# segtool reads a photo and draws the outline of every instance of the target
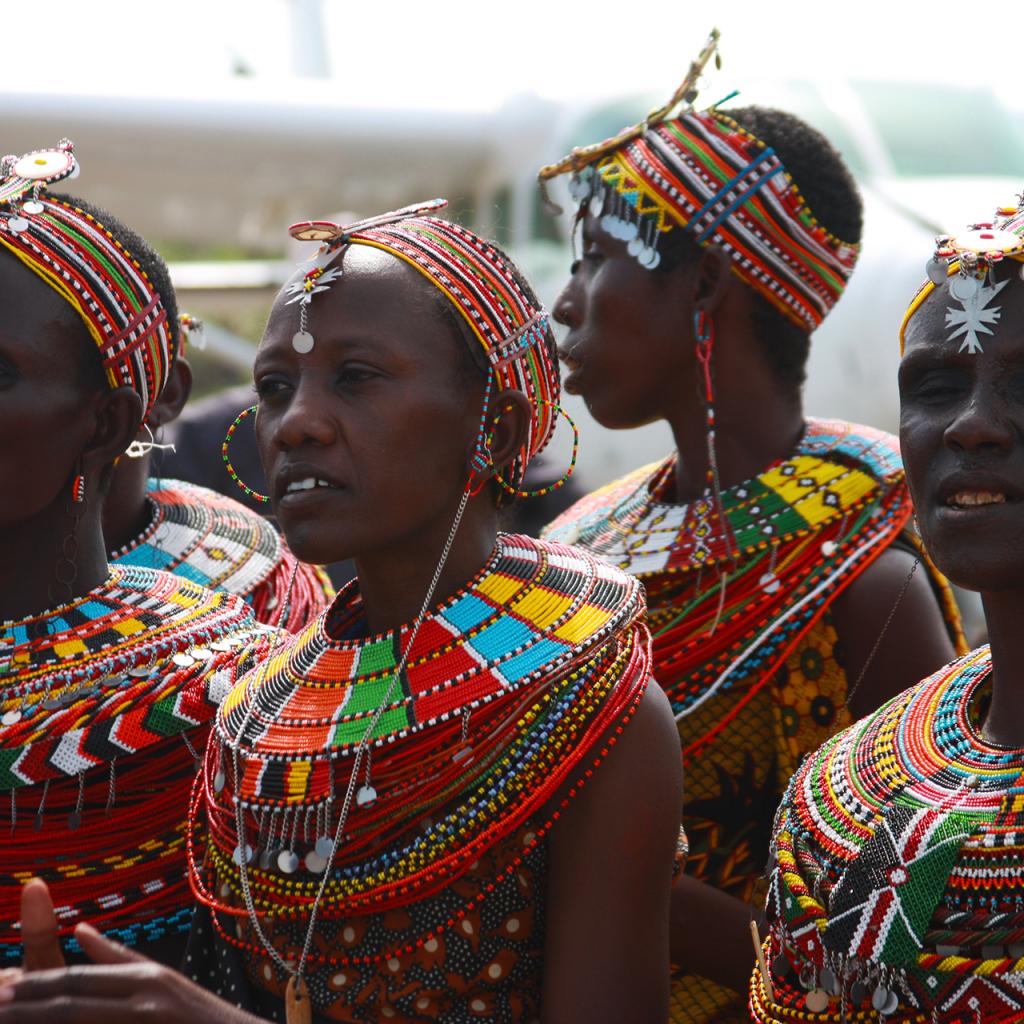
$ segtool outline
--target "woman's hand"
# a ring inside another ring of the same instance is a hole
[[[0,972],[0,1024],[32,1024],[59,1021],[63,1024],[182,1024],[257,1024],[258,1018],[235,1008],[202,989],[178,973],[106,938],[86,923],[76,927],[74,936],[94,965],[65,967],[59,944],[57,924],[48,889],[41,880],[31,880],[22,892],[22,928],[25,947],[25,971]]]

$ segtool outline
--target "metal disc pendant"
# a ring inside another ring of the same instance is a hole
[[[67,826],[70,831],[75,831],[80,827],[82,819],[82,815],[80,811],[76,810],[69,815],[68,819]]]
[[[251,863],[253,856],[253,849],[249,844],[245,844],[244,853],[241,843],[235,847],[232,856],[233,862],[238,866],[242,866],[243,862],[243,855],[245,864]]]
[[[888,989],[881,985],[874,989],[871,1002],[873,1009],[879,1012],[884,1012],[884,1008],[888,1003],[892,994]]]
[[[819,980],[820,987],[826,991],[829,995],[837,995],[839,991],[839,986],[835,974],[828,968],[823,968],[820,973]]]
[[[44,211],[44,207],[41,202],[34,200],[30,200],[22,204],[23,211],[31,215],[36,215],[41,213]]]
[[[377,792],[373,786],[365,785],[359,788],[356,795],[356,802],[358,807],[370,806],[377,801]]]
[[[269,869],[278,851],[274,849],[268,848],[260,851],[257,862],[260,869],[265,871]]]
[[[188,668],[195,664],[195,659],[188,654],[180,652],[172,656],[172,662],[179,667],[184,668]]]
[[[318,856],[322,858],[326,861],[332,854],[334,847],[334,838],[326,835],[317,838],[314,846],[314,850]]]
[[[226,776],[223,770],[218,770],[215,774],[213,780],[213,788],[215,793],[220,793],[225,788],[226,782]]]
[[[290,850],[283,850],[278,854],[277,861],[279,869],[286,874],[293,874],[299,868],[299,859],[296,853]]]
[[[804,1000],[807,1010],[813,1013],[821,1013],[827,1010],[829,1005],[829,996],[823,989],[815,988],[807,993]]]
[[[950,294],[956,299],[962,302],[967,302],[975,296],[981,287],[981,283],[976,278],[962,275],[958,275],[950,284]]]
[[[294,334],[292,340],[292,347],[297,353],[306,354],[313,350],[314,344],[314,337],[307,331],[299,331]]]
[[[947,278],[948,265],[945,261],[935,258],[927,262],[925,269],[928,279],[937,286],[942,284]]]
[[[867,987],[862,981],[854,981],[850,989],[850,1000],[855,1008],[860,1007],[867,999],[869,992]]]
[[[776,574],[772,572],[766,572],[759,578],[759,584],[766,593],[774,593],[780,589],[781,584]]]
[[[297,976],[292,976],[287,984],[285,1001],[286,1015],[286,1024],[312,1024],[312,1010],[308,988],[304,980]]]
[[[884,1016],[890,1016],[899,1010],[899,999],[897,993],[890,991],[889,996],[880,1012]]]
[[[16,710],[12,710],[5,713],[0,720],[4,726],[12,726],[18,723],[21,719],[22,715],[20,711]]]
[[[822,555],[825,557],[830,557],[836,553],[837,545],[834,541],[829,540],[822,543],[821,548]]]
[[[26,219],[21,217],[10,217],[7,222],[8,227],[12,232],[17,233],[23,232],[30,226],[30,222]]]
[[[305,861],[305,866],[308,871],[314,874],[321,874],[326,870],[327,862],[325,858],[320,857],[316,850],[311,850],[306,854]]]

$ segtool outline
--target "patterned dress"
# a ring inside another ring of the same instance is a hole
[[[298,562],[270,522],[229,497],[186,481],[149,479],[146,498],[152,513],[150,524],[142,534],[126,546],[109,554],[110,563],[143,566],[170,572],[214,590],[222,590],[241,596],[252,608],[258,621],[296,631],[320,613],[333,597],[333,589],[322,568]]]
[[[959,659],[837,736],[808,758],[790,783],[776,822],[768,904],[771,932],[764,948],[773,989],[770,997],[757,970],[752,978],[750,1007],[754,1020],[763,1022],[887,1020],[891,1024],[967,1024],[1021,1021],[1024,1011],[1024,750],[998,748],[982,740],[979,729],[990,694],[991,656],[985,647]]]
[[[456,595],[430,613],[419,628],[365,637],[357,583],[343,590],[330,610],[291,641],[280,654],[239,682],[223,704],[207,757],[206,837],[193,863],[193,882],[204,905],[193,934],[187,969],[201,983],[244,1007],[281,1020],[281,996],[301,954],[314,905],[319,913],[303,972],[318,1019],[337,1021],[527,1022],[539,1018],[545,927],[547,837],[563,806],[587,781],[631,719],[649,680],[649,651],[641,589],[635,580],[577,549],[504,534],[486,567]],[[372,752],[372,772],[364,767],[364,740]],[[337,843],[330,870],[323,860]],[[344,795],[357,794],[346,813]]]
[[[9,806],[0,853],[0,964],[21,963],[22,950],[18,932],[20,885],[39,876],[49,884],[68,952],[78,951],[70,932],[83,919],[122,942],[172,963],[179,961],[194,903],[186,881],[185,841],[189,794],[219,696],[261,651],[271,630],[258,624],[240,597],[208,590],[179,577],[149,569],[114,566],[106,583],[83,597],[48,612],[0,625],[0,796]]]
[[[686,766],[684,821],[690,845],[687,873],[754,906],[763,901],[765,868],[775,808],[801,758],[849,722],[843,652],[829,610],[837,594],[900,536],[911,512],[895,437],[844,423],[810,420],[794,454],[723,494],[721,516],[709,497],[686,504],[673,503],[675,456],[635,472],[582,499],[547,528],[546,537],[580,545],[639,577],[647,589],[655,674],[675,708]],[[746,997],[681,969],[673,977],[672,1020],[689,1024],[746,1020]],[[931,576],[955,641],[963,649],[955,607],[944,580]]]

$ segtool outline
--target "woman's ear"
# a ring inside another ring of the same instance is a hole
[[[190,365],[185,358],[179,357],[174,361],[167,381],[150,414],[148,422],[151,427],[156,428],[172,422],[177,419],[187,402],[192,388],[192,373]]]
[[[92,434],[86,438],[81,454],[83,469],[87,476],[95,478],[109,465],[124,453],[140,429],[143,412],[141,397],[131,388],[123,386],[118,388],[98,393],[95,400]]]
[[[494,472],[500,472],[510,465],[528,441],[532,418],[532,412],[529,400],[523,392],[516,390],[506,390],[496,394],[492,402],[491,422],[488,426],[488,433],[492,432],[490,448]]]
[[[732,261],[727,251],[719,245],[712,243],[702,249],[693,280],[693,300],[695,308],[711,313],[720,305],[733,282]]]

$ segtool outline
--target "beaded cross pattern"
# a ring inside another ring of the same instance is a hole
[[[976,728],[992,662],[986,647],[956,661],[828,742],[801,767],[791,782],[777,818],[768,909],[772,927],[768,945],[774,1000],[756,977],[752,990],[754,1017],[761,1021],[790,1020],[795,1013],[813,1020],[860,1019],[872,1009],[894,1022],[918,1020],[921,1010],[947,1022],[1019,1020],[1024,1006],[1024,753],[987,746]]]
[[[458,878],[478,856],[537,814],[564,782],[598,757],[599,741],[627,721],[646,687],[650,659],[640,587],[634,579],[580,551],[519,536],[501,536],[490,562],[457,594],[424,619],[393,694],[378,721],[371,748],[374,789],[352,809],[319,905],[322,917],[335,918],[405,905]],[[410,634],[408,629],[362,639],[343,639],[361,619],[357,591],[352,584],[337,597],[334,607],[234,688],[222,704],[207,758],[204,788],[209,830],[205,867],[193,852],[193,879],[203,901],[227,914],[245,914],[239,870],[244,857],[256,914],[303,921],[317,895],[356,750],[385,695]],[[237,834],[234,800],[243,805],[246,836]],[[230,747],[237,739],[241,777],[234,778]],[[533,841],[539,841],[548,826],[536,826]]]
[[[842,584],[866,566],[905,525],[911,512],[895,438],[878,431],[837,422],[810,420],[795,452],[754,478],[722,492],[722,515],[717,515],[708,496],[684,505],[668,499],[676,456],[633,473],[584,498],[551,524],[545,534],[549,539],[578,544],[640,577],[647,591],[658,678],[681,719],[714,695],[756,676],[759,682],[744,693],[749,701],[804,632],[815,622]],[[690,759],[731,720],[727,718],[683,755]]]

